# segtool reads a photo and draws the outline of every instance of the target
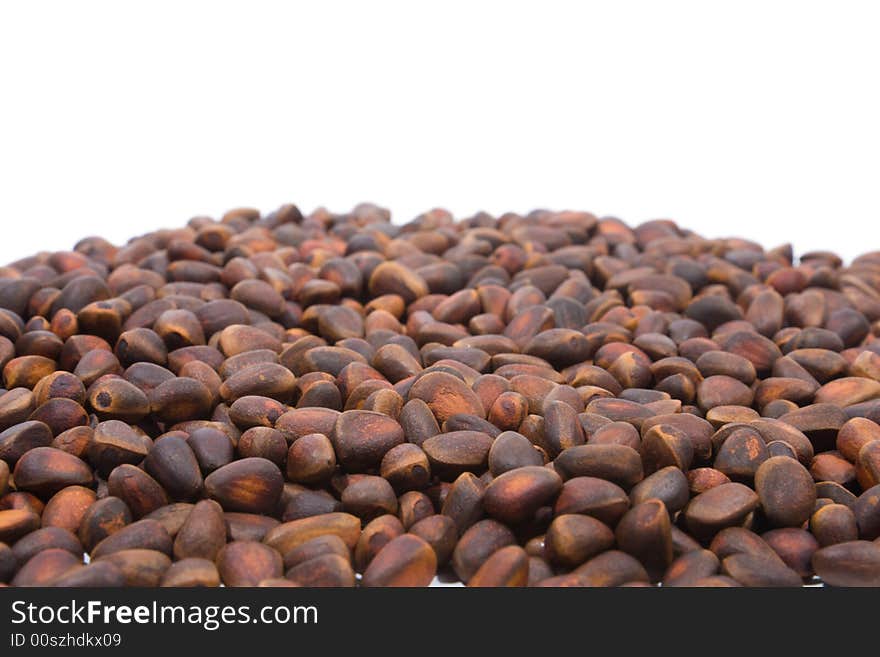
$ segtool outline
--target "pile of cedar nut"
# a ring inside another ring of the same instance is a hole
[[[706,239],[667,220],[635,226],[581,212],[479,215],[457,222],[444,210],[432,210],[403,225],[391,224],[389,211],[366,203],[343,215],[320,209],[306,217],[292,204],[266,215],[239,208],[217,220],[203,217],[114,246],[102,238],[84,238],[71,252],[41,253],[0,268],[0,582],[15,586],[424,586],[439,576],[475,586],[723,586],[880,585],[880,251],[863,255],[847,266],[833,253],[814,251],[795,261],[789,245],[767,251],[749,239]]]

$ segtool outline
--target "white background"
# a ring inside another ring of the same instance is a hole
[[[669,216],[707,236],[744,235],[772,246],[792,238],[799,251],[829,247],[848,257],[880,247],[880,46],[877,2],[477,2],[148,2],[77,2],[2,2],[0,21],[0,263],[44,249],[65,249],[87,234],[102,234],[117,241],[160,227],[181,225],[190,217],[248,204],[267,210],[291,200],[307,211],[321,204],[340,212],[365,199],[389,206],[399,222],[433,206],[445,206],[461,217],[481,209],[496,213],[540,207],[585,209],[631,221]]]

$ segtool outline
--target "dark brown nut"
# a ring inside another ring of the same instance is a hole
[[[523,353],[541,358],[556,366],[564,367],[585,361],[591,356],[595,348],[583,333],[574,329],[554,328],[539,333],[527,343],[523,350]]]
[[[815,392],[815,404],[832,404],[842,407],[848,406],[880,397],[880,381],[875,381],[871,379],[860,377],[844,377],[826,383]]]
[[[256,327],[244,325],[229,325],[221,331],[217,340],[217,345],[221,352],[228,358],[244,352],[259,349],[268,349],[280,354],[282,347],[281,342],[269,333]]]
[[[708,548],[722,560],[730,555],[743,553],[755,555],[765,558],[779,560],[779,556],[775,551],[764,539],[748,529],[741,527],[729,527],[720,531],[712,540]]]
[[[487,514],[509,524],[517,524],[530,519],[538,509],[554,499],[562,487],[562,481],[558,474],[552,470],[539,466],[527,466],[506,472],[493,480],[486,489],[483,499],[483,507]]]
[[[614,534],[608,526],[593,517],[576,514],[563,514],[556,517],[550,525],[544,539],[544,551],[549,562],[565,568],[575,568],[594,556],[611,548],[614,544]]]
[[[284,298],[267,282],[255,279],[248,279],[238,283],[230,290],[230,297],[248,307],[274,318],[280,316],[284,309]]]
[[[410,399],[402,408],[398,420],[402,426],[408,442],[420,445],[432,436],[436,436],[440,431],[440,427],[430,407],[420,399]]]
[[[377,350],[371,364],[390,381],[394,383],[411,376],[418,374],[423,369],[419,360],[402,345],[390,343],[382,346]]]
[[[85,512],[81,520],[78,531],[78,537],[86,551],[90,552],[100,541],[131,523],[132,515],[128,507],[119,497],[109,496],[94,502]]]
[[[130,549],[123,549],[100,557],[100,561],[111,563],[122,572],[126,586],[139,587],[153,587],[158,586],[163,575],[171,567],[171,560],[166,553],[151,549],[132,548]]]
[[[451,374],[439,371],[432,371],[420,376],[409,390],[409,400],[420,399],[426,403],[439,423],[445,422],[449,417],[458,413],[466,413],[485,418],[485,411],[479,398],[462,380]]]
[[[363,576],[362,585],[369,587],[383,586],[402,587],[418,587],[427,586],[435,577],[437,566],[437,559],[433,548],[424,540],[413,534],[404,534],[387,543],[372,561]]]
[[[725,375],[716,375],[705,378],[697,387],[697,400],[700,407],[704,410],[708,410],[718,406],[750,406],[753,400],[752,390],[741,381]]]
[[[708,378],[718,375],[724,375],[735,379],[747,385],[751,385],[755,381],[756,375],[755,367],[750,360],[736,354],[719,351],[710,351],[700,356],[695,363],[702,376]]]
[[[641,426],[642,434],[646,433],[654,426],[661,424],[672,426],[684,432],[692,443],[694,454],[694,461],[698,463],[705,463],[710,458],[712,451],[711,438],[714,430],[711,424],[703,418],[687,413],[671,413],[673,414],[658,415],[645,420]]]
[[[230,541],[262,541],[266,534],[272,529],[278,526],[281,523],[276,519],[261,515],[255,514],[232,512],[225,512],[224,515],[227,526],[227,535]]]
[[[70,399],[78,404],[83,404],[86,399],[86,390],[81,380],[71,373],[67,372],[55,372],[40,380],[35,387],[33,393],[33,401],[36,406],[40,406],[51,399],[58,398]],[[9,392],[25,392],[25,389],[20,388]]]
[[[490,556],[467,583],[468,587],[524,587],[528,585],[530,560],[528,554],[520,546],[510,545],[502,548]]]
[[[663,586],[674,587],[694,587],[696,583],[704,578],[711,577],[717,574],[720,567],[720,562],[716,555],[709,550],[699,549],[681,555],[670,564],[663,576],[662,581]]]
[[[780,561],[753,554],[739,553],[724,558],[721,563],[721,572],[745,586],[770,587],[798,587],[802,585],[801,577],[793,570]]]
[[[349,560],[336,554],[326,554],[315,557],[288,570],[285,577],[296,586],[307,587],[332,587],[336,588],[355,587],[356,577]]]
[[[5,461],[0,460],[0,497],[6,494],[7,491],[9,478],[10,474],[9,467]]]
[[[670,466],[686,471],[690,468],[694,454],[693,445],[688,435],[683,431],[671,425],[658,424],[653,426],[644,433],[639,447],[645,470],[648,473]]]
[[[36,405],[36,398],[33,392],[25,388],[15,388],[0,395],[0,428],[5,430],[12,426],[25,421],[35,409]]]
[[[410,491],[400,496],[398,502],[398,516],[407,532],[415,523],[436,513],[432,501],[425,493],[419,491]]]
[[[619,356],[608,368],[609,373],[613,375],[624,388],[645,388],[654,381],[650,369],[651,360],[642,353],[634,351],[627,351]]]
[[[411,443],[404,443],[392,448],[385,453],[380,468],[381,475],[398,491],[420,490],[426,487],[431,479],[431,467],[426,454],[419,446]]]
[[[801,577],[805,579],[813,576],[813,570],[811,560],[814,553],[819,548],[819,544],[810,532],[799,528],[783,528],[772,530],[763,534],[762,538],[771,547],[787,566],[796,572]]]
[[[583,476],[595,477],[613,482],[627,490],[643,479],[643,470],[641,458],[636,450],[622,445],[584,445],[570,448],[561,453],[554,463],[555,469],[565,479]]]
[[[714,462],[714,468],[728,476],[731,480],[749,483],[753,480],[759,467],[770,457],[763,438],[757,430],[747,426],[740,428],[734,428],[724,440],[719,449]]]
[[[96,494],[93,490],[80,486],[70,486],[59,491],[47,502],[42,515],[42,527],[58,527],[63,528],[75,534],[78,530],[83,517],[86,511],[96,500]]]
[[[248,367],[225,380],[221,386],[219,392],[224,401],[231,402],[246,396],[263,396],[282,402],[287,402],[292,398],[296,387],[296,378],[291,371],[282,365],[274,363],[263,363]]]
[[[168,435],[157,441],[147,455],[144,461],[144,469],[159,482],[172,500],[177,501],[189,501],[194,499],[201,493],[203,482],[198,462],[188,444],[184,439],[174,435]]]
[[[285,406],[278,401],[264,396],[245,396],[239,398],[232,403],[229,410],[231,418],[239,429],[245,430],[254,427],[274,427],[279,418],[285,413]]]
[[[758,495],[746,486],[739,483],[729,483],[716,486],[694,497],[683,512],[689,533],[700,540],[708,540],[725,527],[741,525],[749,514],[757,508],[759,501]]]
[[[864,490],[880,483],[880,440],[876,440],[863,445],[859,451],[856,463],[856,476],[861,487]]]
[[[316,484],[329,480],[336,468],[336,455],[331,441],[324,434],[316,433],[306,435],[293,442],[288,450],[286,464],[287,476],[290,481],[305,484]]]
[[[445,565],[451,557],[457,542],[458,536],[454,523],[450,517],[443,515],[434,515],[416,522],[408,532],[425,540],[434,550],[439,568]]]
[[[178,349],[170,353],[168,357],[168,369],[178,375],[186,364],[194,361],[206,363],[215,370],[219,370],[224,362],[224,356],[219,350],[211,346],[192,346]]]
[[[53,579],[50,584],[54,587],[77,588],[118,588],[125,585],[125,578],[123,572],[115,565],[109,561],[103,560],[91,563],[80,568],[75,567],[67,571],[62,575]]]
[[[128,525],[109,535],[98,543],[90,552],[92,558],[97,559],[101,557],[121,550],[136,549],[145,549],[156,550],[168,555],[172,554],[172,540],[164,526],[155,520],[149,519],[143,519]]]
[[[0,512],[0,542],[11,544],[23,536],[35,530],[40,527],[40,516],[32,511],[25,509],[2,509]]]
[[[779,418],[781,422],[788,424],[806,435],[810,440],[817,452],[832,448],[835,443],[838,432],[848,419],[841,408],[832,404],[814,404],[791,412]]]
[[[51,374],[56,370],[56,361],[42,356],[23,356],[10,360],[3,369],[3,381],[7,389],[20,388],[32,389],[42,378]]]
[[[392,540],[404,534],[404,527],[396,516],[389,515],[381,515],[369,522],[362,531],[354,552],[354,564],[358,572],[363,573],[378,553]]]
[[[875,380],[880,380],[880,355],[871,351],[865,350],[859,354],[851,364],[849,370],[853,376],[865,377]]]
[[[658,415],[645,405],[623,399],[597,398],[589,402],[586,408],[586,412],[603,416],[612,421],[624,421],[633,425],[636,429],[640,429],[643,422]]]
[[[214,369],[209,364],[199,361],[192,361],[183,365],[178,371],[178,375],[182,377],[195,379],[204,384],[207,389],[211,392],[212,398],[212,403],[216,404],[220,399],[220,389],[222,385],[222,379]]]
[[[792,446],[785,442],[781,441],[773,441],[766,444],[769,457],[782,456],[797,460],[797,454]]]
[[[283,558],[284,568],[289,569],[318,557],[331,554],[341,557],[351,563],[351,551],[339,537],[334,535],[319,536],[304,543],[286,553]]]
[[[391,485],[384,478],[373,476],[363,476],[350,484],[344,489],[341,496],[343,509],[365,521],[369,521],[380,515],[387,514],[396,514],[398,507],[397,498]]]
[[[593,517],[610,527],[614,527],[630,507],[630,500],[624,490],[612,482],[593,477],[575,477],[565,482],[557,498],[554,508],[554,514],[558,516],[565,514],[581,514]]]
[[[207,475],[232,461],[234,457],[234,448],[232,442],[226,434],[216,429],[206,427],[192,431],[187,442],[195,457],[203,474]]]
[[[669,514],[661,499],[650,499],[634,506],[620,520],[615,531],[616,540],[620,549],[636,557],[645,566],[648,571],[656,573],[659,578],[673,560],[673,550]]]
[[[217,503],[210,500],[202,500],[196,504],[190,512],[175,538],[173,546],[173,552],[175,559],[200,558],[214,561],[220,549],[226,544],[227,532],[227,527],[222,508]]]
[[[49,426],[54,436],[59,435],[65,431],[77,426],[83,426],[89,424],[89,418],[83,407],[75,401],[64,398],[55,398],[47,401],[36,409],[29,419],[43,422]]]
[[[461,580],[467,582],[479,568],[494,552],[503,547],[515,543],[515,538],[509,529],[496,521],[487,519],[478,522],[471,527],[462,535],[453,552],[452,559],[453,568]]]
[[[260,426],[249,429],[242,434],[237,447],[238,454],[243,458],[252,457],[261,457],[271,461],[281,468],[285,468],[288,450],[288,444],[281,432],[269,427]]]
[[[635,558],[624,552],[616,550],[608,550],[591,559],[575,570],[573,574],[577,585],[591,587],[613,587],[632,582],[650,582],[650,578],[644,568]]]
[[[787,357],[794,361],[810,374],[820,383],[824,383],[845,373],[847,369],[847,361],[839,354],[825,348],[798,348],[788,353]]]
[[[495,426],[502,430],[515,430],[522,422],[528,414],[528,401],[520,393],[512,391],[506,391],[499,394],[494,400],[489,408],[488,419]]]
[[[330,436],[338,462],[347,472],[363,472],[379,466],[383,458],[390,449],[405,442],[403,428],[393,419],[380,413],[360,410],[352,410],[338,415]]]
[[[360,311],[348,306],[334,306],[317,306],[317,333],[330,342],[341,342],[348,339],[358,339],[364,337],[364,318]]]
[[[451,518],[455,525],[458,535],[462,534],[472,525],[481,519],[484,515],[483,506],[483,499],[486,487],[482,480],[472,473],[464,472],[455,480],[442,504],[441,513]]]
[[[783,527],[799,527],[810,518],[816,499],[816,490],[810,474],[798,461],[785,457],[772,457],[761,464],[755,475],[755,488],[758,494],[764,515],[772,525]]]
[[[856,481],[856,468],[836,452],[831,451],[817,454],[810,465],[810,473],[816,481],[832,481],[845,486],[850,486]]]
[[[194,379],[181,377],[165,381],[149,393],[152,412],[158,420],[167,424],[172,424],[190,420],[207,419],[210,415],[213,405],[213,397],[209,389],[201,382]]]
[[[224,510],[270,514],[276,507],[280,498],[283,485],[283,477],[278,467],[272,462],[262,458],[255,457],[242,459],[228,464],[216,470],[206,477],[204,481],[205,494],[220,503]]]
[[[782,296],[774,289],[765,289],[758,293],[752,300],[748,307],[745,318],[754,325],[758,333],[769,338],[782,328],[784,319],[784,302]]]
[[[220,586],[220,576],[217,568],[213,561],[203,558],[192,557],[183,559],[172,564],[165,572],[160,581],[160,587],[181,587],[192,588],[199,587],[214,588]]]
[[[0,510],[11,509],[20,509],[29,511],[40,516],[45,508],[44,502],[34,494],[23,491],[15,491],[7,493],[3,498],[0,498]]]
[[[135,328],[121,334],[117,339],[114,352],[121,364],[126,367],[138,362],[146,362],[164,366],[167,362],[168,356],[168,349],[160,336],[154,331],[148,328]]]
[[[868,419],[860,417],[854,417],[846,422],[839,430],[836,441],[836,447],[843,457],[855,464],[858,460],[859,452],[864,445],[875,440],[880,440],[880,425]]]
[[[361,532],[361,522],[359,518],[347,513],[336,512],[283,523],[268,531],[263,540],[265,544],[284,554],[304,543],[317,537],[327,535],[335,535],[342,539],[351,551],[355,548]]]
[[[39,447],[49,447],[52,443],[53,435],[49,426],[39,421],[25,421],[8,428],[0,434],[0,460],[5,461],[8,466],[13,467],[22,456],[32,449]]]
[[[544,424],[545,443],[549,449],[550,456],[554,457],[567,448],[584,444],[585,440],[583,429],[578,421],[577,412],[567,403],[560,401],[555,401],[545,406],[544,410],[545,426]]]
[[[814,456],[814,450],[811,442],[801,431],[784,422],[767,418],[750,421],[749,425],[757,429],[767,443],[778,440],[789,444],[795,451],[800,462],[807,467],[811,464]]]
[[[639,433],[631,423],[618,421],[609,423],[599,427],[591,433],[586,444],[607,445],[623,445],[638,450],[641,444],[641,439]]]
[[[289,492],[286,489],[282,496],[282,504],[284,508],[281,519],[286,522],[307,517],[325,514],[341,510],[341,503],[328,492],[321,490],[314,491],[309,489],[296,490],[298,487],[293,486]]]
[[[782,356],[779,347],[770,340],[759,334],[749,331],[734,331],[722,337],[719,343],[723,351],[739,355],[751,361],[755,368],[758,376],[762,376],[771,371],[774,361]]]
[[[422,443],[422,448],[427,455],[433,472],[443,478],[451,479],[466,471],[482,473],[486,468],[488,463],[488,455],[493,443],[493,438],[487,434],[475,431],[455,431],[430,437]]]
[[[842,543],[822,548],[813,555],[812,563],[817,575],[829,586],[873,587],[880,586],[880,547],[875,543],[861,540]]]
[[[140,518],[168,504],[168,496],[160,484],[152,477],[141,469],[129,464],[124,464],[115,468],[110,474],[107,481],[110,495],[120,498],[131,511],[132,515],[136,518]]]
[[[45,527],[32,532],[18,540],[12,548],[13,554],[19,564],[24,564],[40,552],[51,549],[64,549],[79,559],[83,559],[83,549],[77,537],[68,530],[57,527]]]
[[[121,378],[106,378],[98,381],[92,385],[88,392],[87,401],[99,418],[106,420],[120,420],[131,423],[137,422],[149,415],[151,408],[146,394],[129,382]]]
[[[858,526],[855,515],[849,507],[841,504],[830,504],[815,511],[810,519],[809,527],[811,532],[820,546],[825,547],[836,544],[854,541],[859,538]]]
[[[144,436],[135,432],[129,424],[118,420],[110,420],[100,423],[96,426],[86,453],[89,461],[101,476],[106,477],[118,466],[124,464],[138,464],[146,457],[152,446],[152,441]]]
[[[83,355],[73,372],[82,382],[86,387],[90,386],[103,376],[108,375],[118,375],[122,373],[121,365],[115,355],[111,351],[97,350],[93,350]]]
[[[256,586],[262,580],[281,576],[283,567],[281,555],[270,547],[261,543],[250,541],[235,541],[226,545],[220,550],[216,561],[222,582],[227,586],[236,587]]]
[[[816,487],[817,499],[825,498],[835,503],[844,505],[854,511],[855,509],[857,498],[852,492],[835,482],[817,482]]]
[[[399,296],[408,304],[415,300],[425,296],[429,293],[428,285],[420,275],[399,263],[390,261],[381,263],[372,272],[369,278],[368,288],[371,295],[376,296],[388,294],[395,294]]]
[[[488,434],[494,438],[502,432],[489,421],[474,415],[464,414],[457,414],[450,417],[447,421],[443,423],[442,430],[446,432],[465,430],[469,430],[480,431]]]
[[[75,456],[51,447],[36,447],[24,454],[17,462],[13,472],[13,478],[18,490],[27,491],[46,499],[65,487],[75,485],[90,487],[94,484],[94,476],[88,465]]]
[[[58,548],[50,548],[37,553],[26,562],[22,563],[21,567],[11,581],[11,586],[22,587],[47,586],[54,580],[74,569],[82,566],[82,557],[77,557],[67,550]]]
[[[755,392],[755,402],[758,407],[764,408],[772,402],[780,400],[787,400],[799,405],[811,402],[817,389],[815,385],[799,379],[787,377],[771,377],[761,381],[758,385]]]
[[[514,431],[505,431],[496,437],[488,453],[488,466],[493,476],[498,476],[510,470],[527,466],[539,466],[543,464],[543,458],[528,439]]]
[[[687,477],[680,469],[674,466],[668,466],[655,472],[634,486],[630,493],[630,498],[634,506],[652,499],[660,500],[664,504],[671,516],[682,509],[688,503],[690,496]]]

